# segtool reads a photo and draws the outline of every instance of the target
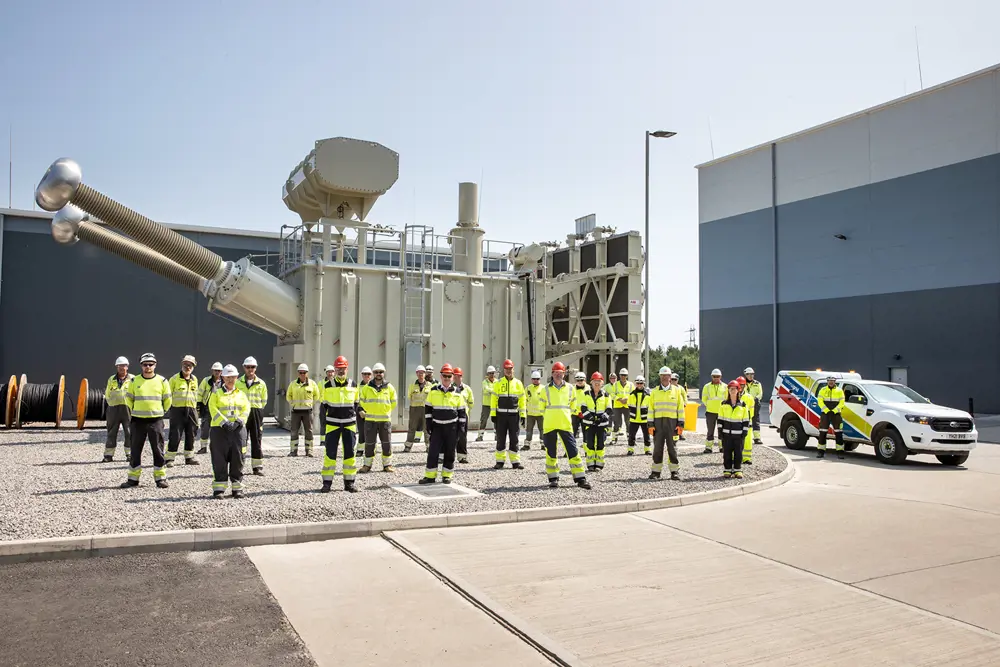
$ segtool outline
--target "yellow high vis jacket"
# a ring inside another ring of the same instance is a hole
[[[627,407],[630,394],[634,391],[635,386],[630,380],[623,383],[620,379],[613,384],[613,392],[611,395],[613,399],[613,407],[623,409]]]
[[[323,404],[325,408],[324,418],[325,422],[324,432],[330,432],[336,429],[341,428],[353,431],[357,431],[357,409],[359,405],[359,389],[352,379],[345,378],[343,382],[335,378],[324,387]]]
[[[188,379],[184,379],[178,372],[169,379],[169,386],[171,393],[172,407],[196,408],[198,396],[198,380],[193,373]]]
[[[735,405],[726,400],[722,402],[720,406],[718,421],[718,435],[720,439],[726,436],[744,439],[747,433],[752,416],[751,411],[741,398]]]
[[[256,409],[263,409],[268,401],[268,392],[266,384],[263,380],[256,376],[251,383],[244,374],[237,381],[236,386],[242,390],[247,395],[251,408]]]
[[[679,419],[682,413],[682,390],[675,386],[669,385],[666,387],[658,384],[650,393],[650,400],[651,408],[648,413],[648,423],[652,423],[655,419],[662,418],[668,418]]]
[[[746,391],[758,402],[762,400],[763,393],[763,389],[761,383],[755,379],[753,382],[747,381],[746,387]]]
[[[430,391],[425,404],[425,421],[428,431],[441,427],[457,427],[459,422],[467,420],[466,401],[462,392],[453,385],[446,388],[439,383]]]
[[[495,417],[499,414],[507,414],[524,417],[526,413],[525,402],[525,388],[519,379],[512,377],[509,381],[506,377],[502,377],[493,384],[491,403],[491,416]]]
[[[627,403],[630,415],[629,421],[635,423],[646,424],[649,420],[648,415],[648,411],[650,403],[650,394],[648,390],[644,389],[636,389],[629,395]]]
[[[434,384],[426,379],[423,383],[414,382],[409,385],[407,394],[409,407],[421,407],[425,406],[426,398]]]
[[[579,410],[576,397],[576,392],[573,386],[564,382],[559,388],[550,380],[542,394],[542,400],[546,410],[543,419],[544,434],[554,431],[563,431],[572,433],[573,429],[571,416],[578,414]]]
[[[360,407],[365,413],[364,417],[366,421],[379,422],[391,422],[391,416],[397,405],[397,392],[391,383],[384,383],[376,387],[374,380],[368,384],[361,387],[359,398]]]
[[[311,410],[322,400],[322,396],[321,389],[314,380],[310,378],[307,382],[304,383],[297,379],[291,383],[286,392],[286,399],[290,405],[292,410],[306,411]]]
[[[728,389],[726,384],[721,382],[717,384],[710,381],[703,388],[701,394],[701,399],[707,413],[714,414],[718,414],[720,404],[727,396]]]
[[[586,427],[596,427],[601,428],[610,426],[612,417],[612,400],[603,389],[599,391],[595,394],[592,389],[584,393],[583,401],[580,407],[582,415],[582,424]]]
[[[213,381],[211,375],[202,380],[198,387],[197,401],[199,405],[204,405],[206,408],[212,392],[223,386],[221,376],[218,381]],[[239,386],[239,379],[237,382],[237,386]]]
[[[225,422],[233,422],[239,420],[245,425],[249,417],[250,411],[249,399],[244,392],[234,385],[234,389],[228,392],[224,386],[211,394],[209,401],[209,412],[211,416],[211,427],[221,426]]]
[[[453,385],[462,396],[465,402],[466,412],[466,418],[472,414],[474,403],[474,395],[473,391],[469,385],[461,384],[459,385]]]
[[[845,401],[845,395],[842,389],[838,385],[831,389],[828,385],[822,387],[818,393],[818,400],[820,409],[824,413],[832,411],[835,414],[840,414],[843,408]]]
[[[528,416],[537,417],[543,417],[545,408],[542,400],[541,395],[545,390],[545,385],[540,384],[535,386],[533,383],[526,386],[525,390],[526,394],[526,411]]]
[[[105,392],[105,399],[109,407],[125,405],[126,401],[126,394],[131,383],[135,376],[132,374],[128,374],[123,378],[119,379],[116,373],[108,379]]]
[[[157,374],[150,378],[146,378],[140,375],[133,378],[126,393],[126,402],[132,417],[147,419],[158,419],[163,417],[172,405],[171,394],[168,381],[164,377]]]
[[[589,387],[586,386],[574,385],[573,388],[574,395],[578,412],[573,413],[580,417],[583,402],[585,394],[589,391]]]

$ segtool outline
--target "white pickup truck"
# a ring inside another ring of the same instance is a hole
[[[845,394],[845,405],[843,411],[843,431],[846,450],[851,451],[861,444],[874,446],[877,459],[888,464],[902,464],[909,454],[933,454],[943,465],[956,466],[964,464],[977,443],[978,435],[973,418],[969,413],[935,404],[908,387],[896,383],[863,379],[858,373],[814,371],[780,371],[775,381],[770,402],[770,423],[778,428],[786,446],[791,449],[803,449],[809,438],[818,436],[820,410],[816,396],[828,376],[836,377]],[[828,436],[828,443],[833,443],[832,429]]]

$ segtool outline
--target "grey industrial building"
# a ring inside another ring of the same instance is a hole
[[[1000,413],[1000,395],[992,386],[1000,372],[1000,64],[814,128],[699,166],[700,312],[701,370],[704,377],[715,366],[731,379],[750,364],[769,388],[778,369],[854,370],[869,378],[902,380],[937,403],[967,409],[972,398],[977,412]]]

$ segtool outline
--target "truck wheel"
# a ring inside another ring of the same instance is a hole
[[[946,466],[951,466],[953,467],[963,465],[967,460],[969,456],[968,452],[963,454],[943,455],[936,455],[936,457],[940,463]]]
[[[793,450],[800,450],[804,449],[809,438],[798,418],[793,417],[785,420],[782,425],[781,432],[782,438],[786,447]]]
[[[854,451],[859,447],[859,443],[855,442],[846,442],[844,445],[845,451],[849,452]]]
[[[909,452],[903,442],[902,438],[898,432],[891,428],[885,428],[879,432],[874,440],[876,456],[881,462],[891,465],[898,465],[904,462]]]

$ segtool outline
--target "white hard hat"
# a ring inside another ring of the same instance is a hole
[[[156,356],[152,353],[144,353],[140,358],[140,363],[147,362],[156,362]]]
[[[488,366],[486,370],[487,374],[492,373],[496,373],[496,369],[494,366],[490,365],[491,366]]]
[[[434,368],[431,364],[428,364],[425,368],[425,372],[432,372]]]
[[[248,356],[243,362],[243,366],[257,366],[257,360],[252,356]]]
[[[328,364],[325,368],[325,370],[326,372],[335,371],[335,367],[331,364]]]
[[[364,374],[371,374],[372,372],[371,368],[367,366],[366,366],[361,369],[361,373]]]
[[[416,368],[416,372],[426,372],[426,368],[422,365],[418,365]]]
[[[377,362],[372,368],[373,371],[380,371],[385,372],[385,367],[381,362]]]
[[[119,356],[115,361],[115,365],[129,365],[129,362],[127,358],[123,356]]]
[[[636,378],[635,382],[638,383],[645,383],[645,379],[644,376],[640,374]]]
[[[541,379],[542,375],[541,370],[537,369],[536,369],[532,371],[531,375],[531,379]]]
[[[231,364],[227,364],[222,370],[222,377],[234,377],[239,375],[237,368]]]
[[[217,370],[220,371],[224,370],[224,368],[221,362],[214,362],[211,367],[212,372]]]
[[[297,369],[298,373],[303,371],[308,372],[309,368],[307,364],[303,363],[302,363],[298,365]]]
[[[577,372],[575,375],[575,379],[578,380],[586,380],[586,376],[585,373],[581,372]]]
[[[629,374],[628,369],[623,367],[623,368],[620,369],[619,374],[620,375],[627,375]]]
[[[671,378],[675,380],[679,380],[679,374],[675,372],[674,371],[671,375]]]
[[[753,368],[752,367],[748,367],[744,369],[744,374],[754,374],[755,372]]]
[[[722,374],[720,369],[716,368],[711,371],[711,375],[714,376],[721,376]]]
[[[666,366],[662,366],[660,369],[658,374],[662,376],[663,375],[669,375],[671,374],[671,370],[670,368]]]
[[[187,362],[188,362],[195,366],[197,365],[196,358],[192,355],[185,355],[182,360],[182,363]]]

